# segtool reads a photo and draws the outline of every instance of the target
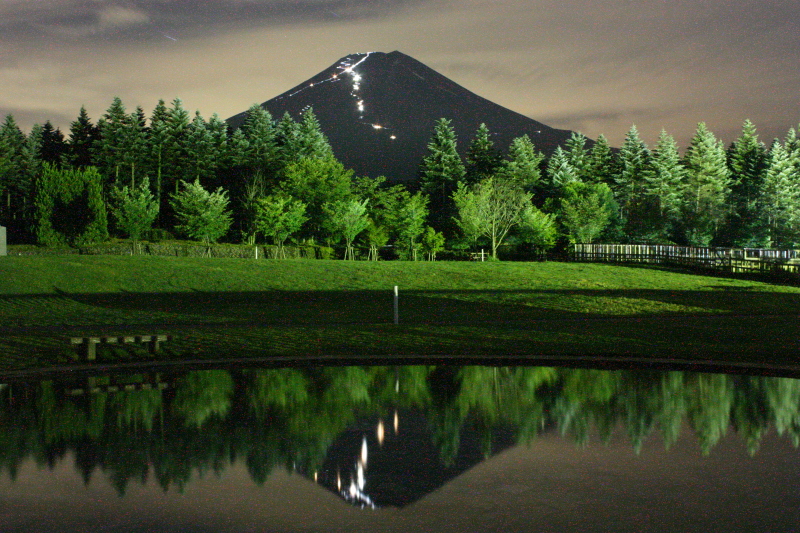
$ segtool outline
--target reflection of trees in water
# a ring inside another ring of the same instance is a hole
[[[584,445],[594,433],[607,440],[621,426],[637,452],[648,438],[659,433],[667,449],[676,442],[683,427],[690,427],[697,436],[702,453],[707,454],[728,431],[734,431],[753,455],[770,427],[800,444],[800,381],[794,379],[671,372],[606,371],[587,369],[416,366],[412,367],[340,367],[193,371],[169,379],[169,388],[109,392],[101,387],[91,394],[71,395],[69,386],[51,381],[0,388],[0,467],[13,477],[26,456],[51,466],[71,452],[86,483],[99,468],[121,494],[129,482],[153,476],[163,488],[182,488],[194,476],[221,471],[235,461],[244,460],[253,479],[262,484],[275,467],[295,468],[303,472],[316,472],[324,461],[330,444],[352,424],[366,417],[391,418],[396,409],[413,408],[424,412],[442,461],[448,465],[456,458],[465,426],[478,435],[484,455],[490,455],[496,428],[513,428],[518,442],[531,442],[540,432],[554,428]],[[126,375],[128,383],[145,378]]]

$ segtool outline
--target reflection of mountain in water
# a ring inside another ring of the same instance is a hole
[[[682,428],[691,427],[703,453],[708,453],[729,432],[735,432],[752,455],[756,453],[764,434],[771,428],[797,445],[800,440],[800,381],[794,379],[671,372],[604,371],[577,369],[474,367],[343,367],[225,370],[204,370],[184,373],[73,378],[70,382],[10,383],[0,389],[0,469],[13,476],[26,457],[51,467],[70,454],[87,484],[100,470],[121,495],[130,483],[154,477],[161,487],[181,489],[197,475],[225,470],[231,464],[244,462],[252,479],[262,484],[276,467],[298,471],[357,503],[403,506],[420,498],[491,454],[518,442],[531,442],[546,428],[555,428],[582,444],[593,432],[606,439],[621,428],[636,451],[646,439],[659,436],[667,447],[675,443]],[[378,421],[382,421],[383,443],[378,443]],[[355,499],[348,483],[355,479]],[[359,460],[364,481],[358,482]]]
[[[425,415],[418,410],[405,410],[392,415],[387,419],[372,417],[354,424],[332,443],[320,471],[315,473],[317,481],[356,505],[384,507],[388,506],[403,507],[433,491],[485,459],[489,453],[497,453],[514,444],[513,431],[507,427],[493,428],[487,436],[468,423],[461,432],[457,454],[446,464],[442,461],[439,450],[434,443],[434,435]]]

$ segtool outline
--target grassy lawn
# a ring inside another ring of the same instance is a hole
[[[287,261],[119,256],[0,257],[0,371],[64,363],[74,351],[67,342],[70,336],[167,333],[175,336],[160,358],[216,358],[262,356],[345,355],[577,355],[606,354],[736,362],[751,361],[789,365],[798,363],[797,327],[800,322],[800,287],[652,269],[576,263],[528,263]],[[400,326],[392,324],[392,286],[400,286]],[[108,357],[129,357],[119,352]]]

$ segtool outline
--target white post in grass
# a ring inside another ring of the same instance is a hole
[[[395,325],[399,324],[399,315],[398,292],[398,286],[394,286],[394,323]]]

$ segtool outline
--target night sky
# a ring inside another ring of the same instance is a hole
[[[188,110],[198,109],[206,118],[216,111],[223,119],[271,98],[304,81],[349,53],[401,50],[481,96],[554,127],[581,131],[592,139],[602,132],[617,146],[633,123],[651,146],[663,127],[685,147],[700,120],[727,144],[737,136],[744,118],[754,121],[765,143],[800,123],[800,11],[795,0],[636,0],[537,0],[137,0],[110,2],[98,0],[0,0],[0,114],[12,113],[23,129],[48,119],[66,132],[83,104],[95,122],[117,95],[131,111],[140,104],[149,115],[159,99],[182,98]]]

